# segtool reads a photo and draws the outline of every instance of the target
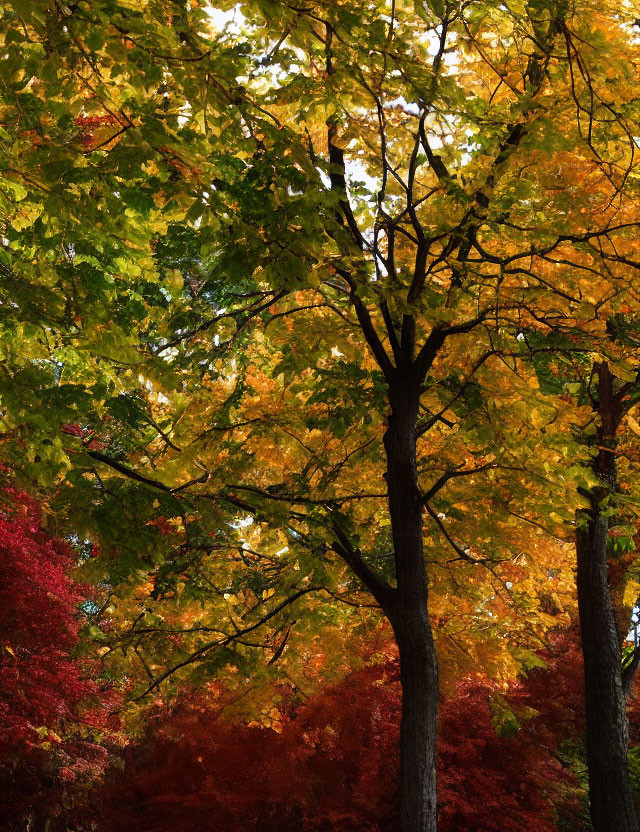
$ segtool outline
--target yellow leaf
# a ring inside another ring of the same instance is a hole
[[[623,599],[624,606],[631,606],[635,604],[636,600],[640,594],[640,583],[631,579],[625,588]]]

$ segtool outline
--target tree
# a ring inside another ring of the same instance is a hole
[[[575,318],[593,277],[592,257],[609,267],[616,244],[637,222],[613,223],[613,208],[599,224],[587,203],[596,190],[605,206],[612,190],[632,199],[634,98],[629,91],[630,24],[606,1],[576,6],[539,0],[525,5],[321,2],[312,8],[259,2],[243,4],[240,33],[213,34],[199,4],[166,12],[163,4],[54,7],[39,2],[4,14],[4,62],[14,78],[2,94],[14,151],[6,165],[9,224],[6,229],[7,287],[18,287],[26,312],[5,306],[10,373],[8,427],[24,437],[33,469],[52,478],[69,467],[77,503],[91,493],[92,517],[119,558],[112,574],[130,575],[160,535],[150,521],[169,520],[186,539],[162,575],[179,575],[194,553],[243,549],[238,519],[258,518],[261,531],[279,529],[291,558],[276,601],[249,626],[201,642],[187,655],[150,678],[149,692],[175,673],[237,643],[308,595],[332,589],[336,558],[344,562],[390,620],[399,646],[403,691],[400,815],[404,832],[436,828],[435,755],[438,671],[429,613],[428,560],[456,560],[495,573],[500,563],[509,496],[522,497],[548,458],[539,434],[520,433],[522,420],[500,421],[532,399],[518,335]],[[579,503],[573,485],[587,475],[579,470],[536,488],[570,513]],[[203,431],[201,420],[205,390],[217,415]],[[277,473],[263,467],[277,447],[287,451]],[[60,423],[78,424],[80,433],[63,445]],[[26,343],[8,332],[16,317],[27,333]],[[504,375],[496,398],[488,377],[499,369]],[[115,129],[96,138],[92,117]],[[451,498],[459,487],[467,495],[463,513]],[[55,419],[42,419],[46,401],[55,403]],[[603,95],[620,94],[622,114]],[[179,635],[205,632],[196,621]],[[227,539],[212,543],[207,526]],[[565,440],[568,456],[580,446]]]
[[[586,721],[586,741],[592,821],[596,829],[610,829],[611,817],[617,817],[616,823],[636,828],[636,811],[627,763],[628,739],[627,701],[640,658],[636,645],[628,642],[637,596],[634,576],[637,499],[634,486],[635,432],[637,401],[638,342],[635,320],[628,305],[622,313],[609,306],[611,283],[596,304],[588,329],[581,329],[574,321],[557,321],[552,332],[529,332],[525,337],[540,385],[549,394],[563,390],[565,399],[575,401],[576,413],[583,412],[582,425],[576,420],[576,432],[591,454],[583,462],[594,476],[578,486],[583,502],[567,526],[567,533],[576,537],[577,565],[577,592],[584,658]],[[620,240],[613,255],[627,266],[626,241]],[[604,271],[611,253],[602,249]],[[563,520],[555,513],[554,524]],[[607,275],[615,282],[619,276]]]
[[[0,814],[11,824],[8,829],[22,829],[19,823],[43,824],[64,811],[64,791],[69,782],[87,780],[106,765],[106,752],[94,739],[108,728],[107,708],[111,693],[89,677],[90,667],[71,654],[78,642],[78,605],[82,598],[80,589],[67,575],[76,557],[67,543],[51,535],[43,528],[41,508],[34,499],[14,485],[2,484],[0,522],[0,636],[2,643],[0,662],[0,711],[3,717],[0,732],[0,780],[2,787]],[[3,478],[9,477],[5,468]]]
[[[626,692],[623,686],[621,645],[615,621],[607,575],[608,545],[608,518],[606,499],[616,488],[616,467],[613,446],[621,415],[620,396],[614,395],[612,375],[605,361],[595,367],[598,378],[598,411],[600,422],[597,431],[597,453],[592,464],[601,484],[589,494],[591,505],[584,518],[578,520],[577,543],[578,568],[577,583],[585,667],[585,693],[587,724],[587,756],[590,780],[591,813],[595,830],[611,828],[612,813],[625,829],[637,829],[638,822],[627,768],[628,732],[626,709]]]

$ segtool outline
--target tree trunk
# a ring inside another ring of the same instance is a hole
[[[621,651],[608,581],[607,560],[608,518],[603,510],[605,499],[615,490],[616,464],[614,451],[616,431],[620,420],[619,405],[613,393],[613,380],[606,363],[598,364],[600,426],[598,430],[598,453],[592,466],[603,484],[588,495],[592,506],[579,514],[577,537],[577,577],[578,599],[584,661],[587,763],[589,772],[590,810],[594,832],[639,832],[627,764],[628,728],[625,697],[622,682]]]
[[[49,818],[40,813],[36,813],[33,817],[28,825],[29,832],[49,832],[51,822]]]
[[[438,691],[438,668],[430,625],[426,610],[411,617],[405,609],[399,615],[403,620],[396,623],[395,630],[400,656],[402,693],[401,748],[401,764],[399,797],[400,827],[403,832],[435,832],[437,825],[436,813],[437,803],[435,762],[437,727]]]
[[[387,611],[393,627],[400,653],[402,693],[401,762],[399,797],[400,829],[404,832],[436,832],[436,784],[435,757],[438,699],[438,669],[428,611],[428,582],[423,553],[422,524],[423,504],[418,482],[416,459],[416,425],[418,413],[419,382],[411,377],[403,377],[390,388],[391,413],[384,441],[387,460],[387,481],[397,584],[397,590],[392,610]]]

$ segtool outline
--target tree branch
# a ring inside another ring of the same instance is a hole
[[[285,599],[272,610],[255,623],[221,639],[207,643],[194,652],[186,659],[176,664],[156,678],[154,682],[146,688],[144,692],[133,699],[134,703],[144,698],[170,676],[179,670],[203,658],[212,649],[226,646],[262,626],[284,609],[306,594],[315,591],[321,591],[323,587],[310,586],[302,589]]]
[[[331,528],[335,538],[331,545],[334,550],[344,561],[370,592],[383,610],[387,611],[391,606],[394,600],[395,590],[390,584],[368,566],[363,559],[359,550],[353,546],[347,536],[337,523],[334,523]]]

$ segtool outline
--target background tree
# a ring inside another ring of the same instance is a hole
[[[0,816],[11,831],[24,829],[28,822],[33,829],[43,829],[58,818],[68,819],[67,790],[72,783],[76,787],[89,782],[106,767],[107,751],[100,743],[109,732],[108,708],[116,703],[110,685],[89,677],[95,666],[71,654],[78,645],[80,588],[69,579],[68,573],[76,557],[67,543],[50,535],[42,526],[41,509],[33,498],[11,484],[3,483],[0,523],[0,636],[2,643],[0,662],[0,707],[2,715],[0,734],[0,781],[2,785]]]

